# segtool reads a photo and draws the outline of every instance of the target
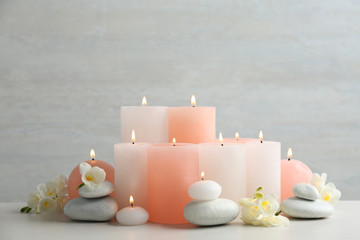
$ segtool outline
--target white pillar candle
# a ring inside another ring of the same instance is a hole
[[[169,135],[168,132],[168,107],[164,106],[147,106],[143,100],[143,106],[125,106],[121,107],[121,142],[125,143],[130,141],[129,137],[133,128],[137,134],[137,141],[140,142],[155,143],[168,142]]]
[[[147,150],[148,144],[135,142],[135,140],[133,137],[133,142],[129,143],[120,143],[114,145],[114,154],[115,168],[114,170],[115,174],[114,178],[115,186],[115,198],[117,202],[120,209],[124,207],[128,206],[128,199],[129,195],[134,195],[137,200],[137,205],[141,206],[147,209]]]
[[[204,171],[206,174],[208,179],[212,179],[221,185],[222,189],[221,197],[230,199],[237,202],[242,198],[246,196],[246,148],[244,144],[217,142],[219,143],[206,143],[198,144],[199,156],[199,167],[200,171]],[[220,140],[222,141],[222,136]]]
[[[119,223],[123,225],[127,225],[129,226],[145,224],[148,220],[149,216],[148,212],[144,209],[140,207],[136,206],[135,208],[133,198],[134,197],[130,196],[130,207],[127,207],[122,209],[116,214],[116,218]]]
[[[212,200],[216,199],[220,196],[222,189],[220,185],[216,182],[211,180],[204,180],[204,172],[202,172],[201,175],[201,180],[194,183],[189,187],[188,191],[189,195],[192,199],[199,200]]]
[[[246,143],[247,151],[247,197],[252,197],[258,187],[262,187],[265,194],[269,194],[276,193],[280,198],[281,188],[281,146],[280,142],[268,141],[263,141],[262,132],[260,131],[259,137],[259,141],[248,142]]]

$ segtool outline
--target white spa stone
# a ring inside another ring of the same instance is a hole
[[[149,218],[149,214],[145,209],[141,207],[136,206],[134,207],[127,207],[122,209],[116,214],[116,218],[119,223],[123,225],[128,225],[128,226],[145,224],[148,220]]]
[[[333,214],[334,210],[334,207],[330,204],[322,200],[318,199],[314,201],[306,200],[300,198],[294,197],[290,197],[292,198],[285,199],[281,204],[280,208],[282,212],[291,217],[298,218],[324,218],[329,216]]]
[[[73,220],[88,221],[108,221],[112,219],[115,215],[118,209],[118,206],[115,200],[110,196],[100,198],[94,198],[90,199],[81,197],[70,200],[64,207],[64,214],[68,217]]]
[[[292,189],[293,194],[298,197],[303,199],[310,200],[315,201],[313,200],[319,199],[320,195],[317,189],[313,186],[309,184],[303,183],[297,183],[299,184],[295,184]]]
[[[106,196],[111,194],[114,190],[114,184],[108,181],[104,181],[103,183],[99,185],[96,189],[92,191],[88,191],[86,187],[84,186],[79,189],[78,192],[82,197],[87,198],[97,198]]]
[[[184,215],[187,221],[193,224],[203,226],[207,226],[224,224],[229,222],[233,220],[238,216],[239,212],[239,207],[234,201],[227,199],[218,198],[218,199],[207,201],[202,201],[194,200],[190,202],[185,206],[184,211]]]
[[[190,197],[196,200],[212,200],[216,199],[220,196],[222,189],[222,188],[217,182],[210,180],[202,180],[194,183],[188,188],[188,192]]]

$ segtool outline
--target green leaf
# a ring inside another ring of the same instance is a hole
[[[257,191],[255,192],[260,191],[264,189],[262,187],[259,187],[255,190]]]
[[[29,213],[32,209],[33,208],[27,207],[27,210],[26,208],[25,213]]]
[[[256,192],[254,195],[255,200],[256,199],[260,199],[264,197],[264,194],[260,192]]]
[[[21,207],[20,212],[24,213],[25,211],[28,207],[29,206],[26,206],[22,208]]]
[[[77,187],[77,191],[78,190],[83,186],[86,184],[82,183]]]
[[[279,214],[283,211],[280,210],[279,211],[275,213],[275,216],[281,215]]]

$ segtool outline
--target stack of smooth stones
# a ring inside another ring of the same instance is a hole
[[[334,210],[333,206],[327,202],[323,201],[320,197],[318,190],[313,186],[309,184],[303,183],[299,183],[293,186],[292,192],[296,197],[291,197],[284,200],[281,204],[281,211],[285,214],[291,217],[298,218],[310,218],[308,219],[317,218],[324,218],[329,216],[333,214]]]
[[[118,210],[118,205],[114,198],[109,195],[114,191],[114,186],[111,182],[105,181],[96,188],[96,189],[92,191],[88,191],[85,186],[81,187],[78,192],[82,196],[71,200],[64,206],[64,214],[68,217],[73,220],[84,221],[108,221],[112,219],[116,214]]]
[[[239,212],[239,208],[238,204],[231,200],[222,198],[218,198],[220,195],[222,189],[220,185],[213,181],[200,181],[195,183],[191,185],[188,191],[191,198],[196,199],[191,201],[185,206],[184,211],[184,216],[186,220],[193,224],[201,226],[205,226],[218,225],[225,224],[233,220],[238,216]]]

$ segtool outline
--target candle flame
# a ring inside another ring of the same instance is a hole
[[[293,155],[292,150],[293,149],[289,148],[287,154],[287,158],[290,159],[291,159]]]
[[[239,140],[239,136],[240,137],[238,132],[236,132],[235,135],[235,139],[238,140]]]
[[[194,108],[196,105],[196,99],[194,95],[192,95],[191,98],[191,104]]]
[[[95,159],[95,153],[94,149],[91,149],[90,151],[90,155],[91,159]]]
[[[135,130],[134,129],[132,130],[131,139],[132,143],[135,143],[135,138],[136,140],[135,135]]]
[[[176,143],[176,139],[174,138],[173,137],[172,143],[176,144],[174,143]]]
[[[134,204],[134,200],[132,195],[130,195],[130,197],[129,201],[131,206],[135,205]]]
[[[223,138],[221,131],[219,134],[219,140],[222,145],[224,141]]]
[[[204,180],[204,179],[205,174],[203,170],[201,173],[201,179]]]
[[[142,100],[142,106],[146,106],[147,104],[147,100],[145,96],[144,96]]]
[[[263,138],[263,134],[262,130],[260,130],[259,134],[259,138],[262,142]]]

